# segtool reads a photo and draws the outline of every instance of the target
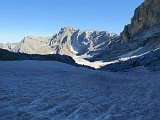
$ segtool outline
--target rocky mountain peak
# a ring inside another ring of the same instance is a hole
[[[60,32],[61,31],[62,32],[75,31],[76,31],[74,28],[70,27],[66,27],[68,26],[61,28]]]
[[[133,18],[131,20],[131,24],[125,26],[125,27],[122,33],[121,34],[121,39],[124,40],[128,40],[134,38],[137,34],[141,33],[146,32],[146,34],[150,32],[154,32],[159,30],[156,29],[159,29],[160,31],[160,0],[145,0],[135,11]]]

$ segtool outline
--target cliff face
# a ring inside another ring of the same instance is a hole
[[[158,31],[156,30],[159,29],[160,31],[160,0],[145,0],[144,3],[143,3],[136,9],[133,17],[131,21],[131,24],[130,24],[126,26],[125,27],[123,31],[120,36],[121,36],[122,41],[123,40],[128,40],[133,38],[140,33],[142,34],[144,32],[145,32],[144,34],[146,34],[150,32]]]

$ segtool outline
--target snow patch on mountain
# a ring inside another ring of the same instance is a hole
[[[71,44],[70,48],[71,52],[75,53],[73,54],[78,54],[78,52],[74,50],[73,46]]]
[[[89,61],[84,59],[80,56],[73,56],[73,58],[77,64],[88,66],[98,69],[99,68],[106,65],[107,63],[108,65],[108,62],[98,61],[93,62],[89,62]]]

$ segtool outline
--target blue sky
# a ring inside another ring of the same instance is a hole
[[[55,33],[59,31],[61,27],[68,26],[73,27],[77,29],[86,30],[94,29],[97,30],[103,30],[111,32],[120,33],[123,29],[125,24],[130,23],[131,18],[133,15],[135,8],[141,4],[145,0],[0,0],[0,42],[6,43],[9,42],[16,42],[20,41],[24,37],[28,35],[47,36],[51,36]]]

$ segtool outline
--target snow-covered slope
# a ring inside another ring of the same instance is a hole
[[[46,119],[55,120],[160,120],[159,110],[160,112],[160,97],[159,93],[160,79],[160,72],[152,72],[148,71],[143,68],[139,68],[131,70],[127,72],[121,73],[113,73],[74,67],[69,65],[57,62],[49,62],[27,61],[19,61],[15,62],[0,62],[1,69],[0,70],[0,120],[42,120]]]
[[[107,62],[110,63],[103,66],[102,67],[101,69],[100,67],[101,70],[120,71],[133,68],[140,66],[143,66],[151,70],[156,71],[160,71],[160,48],[150,51],[147,52],[139,55],[136,55],[128,57],[124,57],[117,60],[111,61],[113,62]],[[127,54],[126,54],[127,56],[129,55]]]

